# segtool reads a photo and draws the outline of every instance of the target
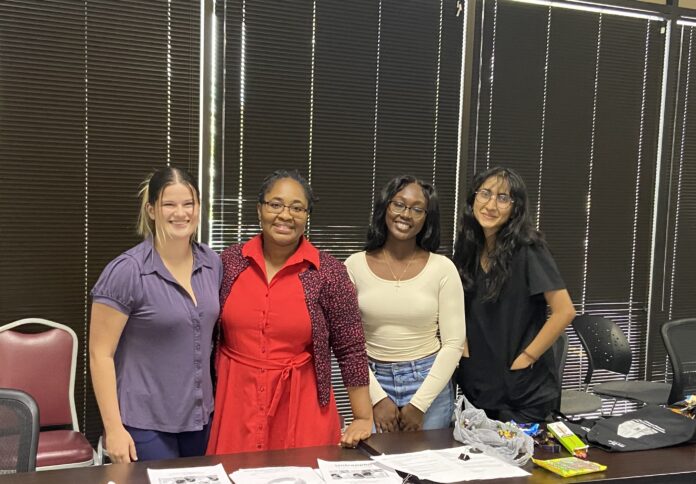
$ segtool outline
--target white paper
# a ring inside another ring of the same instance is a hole
[[[235,484],[323,484],[323,481],[318,473],[313,469],[309,467],[289,467],[269,467],[261,468],[241,469],[234,472],[230,475]]]
[[[221,463],[215,466],[184,468],[160,469],[147,469],[148,475],[151,484],[231,484],[231,483]]]
[[[455,463],[461,469],[466,480],[470,480],[499,479],[513,477],[520,477],[530,475],[528,472],[517,466],[483,453],[479,453],[467,446],[460,447],[436,451]],[[469,456],[469,459],[465,461],[459,458],[463,454]]]
[[[401,484],[402,480],[397,473],[373,461],[325,461],[317,458],[318,465],[324,479],[327,484]]]
[[[479,479],[491,479],[522,476],[530,475],[518,467],[482,453],[472,452],[468,446],[439,450],[429,450],[403,454],[383,455],[371,457],[383,465],[418,477],[418,478],[446,484],[455,482]],[[467,460],[460,459],[459,455],[469,455]]]

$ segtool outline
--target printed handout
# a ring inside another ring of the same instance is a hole
[[[417,476],[418,478],[446,484],[455,482],[480,479],[490,479],[523,476],[530,474],[520,468],[490,456],[486,455],[467,446],[440,450],[429,450],[411,453],[374,456],[372,458],[387,467]]]
[[[326,461],[317,459],[320,471],[324,479],[327,484],[401,484],[402,480],[397,473],[390,469],[388,469],[374,461]]]
[[[232,484],[229,479],[222,464],[215,465],[217,466],[165,469],[147,469],[148,475],[151,484]]]

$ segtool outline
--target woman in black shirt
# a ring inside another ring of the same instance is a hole
[[[547,248],[542,235],[534,228],[529,211],[526,187],[520,176],[510,168],[492,168],[475,176],[466,203],[455,245],[454,260],[464,284],[467,327],[467,344],[457,372],[457,381],[468,400],[477,407],[485,410],[490,418],[505,421],[529,422],[542,421],[560,404],[560,388],[556,362],[552,351],[547,351],[575,316],[574,307],[554,261]],[[547,306],[552,310],[547,318]]]

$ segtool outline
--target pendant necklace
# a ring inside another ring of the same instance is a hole
[[[403,278],[414,259],[417,252],[417,250],[414,251],[404,269],[399,277],[397,277],[392,268],[390,262],[389,264],[389,260],[392,257],[388,255],[388,251],[383,248],[384,259],[387,266],[393,277],[396,282],[396,288],[400,287],[401,279]]]

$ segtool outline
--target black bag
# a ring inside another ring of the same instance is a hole
[[[621,416],[611,417],[598,421],[587,434],[589,442],[608,451],[617,451],[621,452],[654,449],[676,445],[696,440],[696,421],[673,412],[663,407],[649,405]]]

